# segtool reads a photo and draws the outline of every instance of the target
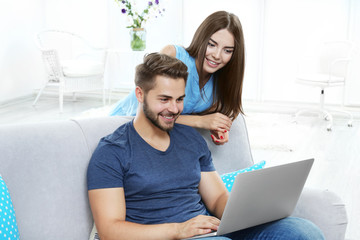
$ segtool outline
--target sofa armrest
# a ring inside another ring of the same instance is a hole
[[[328,190],[312,189],[308,188],[304,188],[296,207],[292,216],[297,217],[308,219],[318,226],[323,232],[327,240],[342,240],[345,238],[345,234],[348,221],[345,206],[339,196],[332,192]]]

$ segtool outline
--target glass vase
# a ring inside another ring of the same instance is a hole
[[[146,30],[143,28],[132,28],[130,31],[130,45],[132,50],[135,51],[141,51],[145,50],[146,46]]]

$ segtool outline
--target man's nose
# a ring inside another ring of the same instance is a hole
[[[178,113],[179,109],[176,101],[170,101],[169,105],[168,110],[173,113]]]

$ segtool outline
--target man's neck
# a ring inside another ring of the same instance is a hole
[[[142,114],[137,114],[133,122],[134,127],[137,132],[143,139],[145,141],[151,146],[156,149],[162,151],[166,151],[170,144],[170,137],[167,131],[162,130],[156,126]]]

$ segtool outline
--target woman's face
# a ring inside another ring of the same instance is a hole
[[[232,56],[234,49],[234,38],[232,34],[226,29],[221,29],[213,34],[210,38],[208,43],[207,48],[203,65],[203,70],[205,74],[211,74],[217,71],[226,65],[230,60]]]

